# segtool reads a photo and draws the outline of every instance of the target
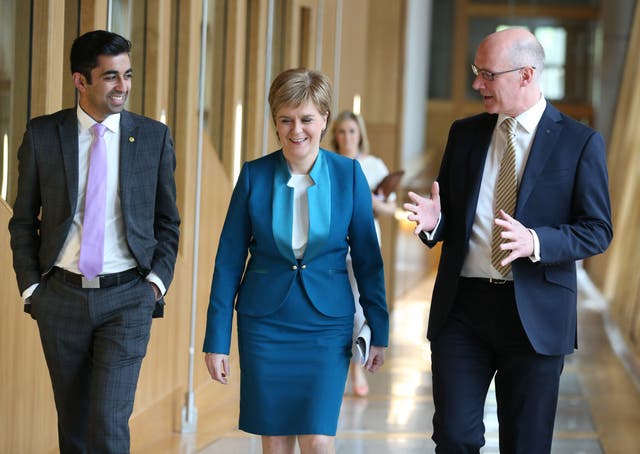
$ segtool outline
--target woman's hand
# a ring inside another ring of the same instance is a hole
[[[369,357],[367,362],[364,367],[371,372],[375,372],[384,364],[384,360],[386,347],[372,346],[370,348]]]
[[[383,192],[381,188],[378,193],[373,195],[372,200],[374,215],[377,216],[383,215],[384,216],[390,216],[394,215],[397,207],[396,200],[388,200],[390,199],[385,197]]]
[[[225,354],[211,353],[205,353],[205,362],[207,366],[209,372],[212,379],[221,383],[222,384],[227,384],[227,379],[230,374],[229,363],[229,356]]]

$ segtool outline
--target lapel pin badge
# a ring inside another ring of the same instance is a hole
[[[135,138],[132,136],[129,137],[129,142],[133,143],[134,141],[135,143]]]

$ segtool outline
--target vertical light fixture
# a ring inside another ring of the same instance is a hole
[[[264,118],[262,134],[262,156],[266,155],[268,151],[268,133],[270,114],[270,108],[268,100],[268,95],[271,81],[272,63],[272,58],[274,19],[274,0],[268,0],[267,9],[267,19],[265,61],[265,73],[264,88],[265,96],[263,109],[264,109],[263,119]]]
[[[236,106],[235,110],[234,125],[234,136],[233,159],[233,177],[234,185],[237,180],[239,175],[241,165],[242,151],[242,122],[243,108],[242,103],[239,102]]]
[[[361,109],[361,97],[359,94],[355,94],[353,98],[353,106],[352,110],[354,114],[359,115],[360,115]]]
[[[107,31],[112,31],[112,25],[113,5],[113,0],[108,0],[107,3]]]
[[[2,184],[0,194],[3,200],[7,200],[8,182],[8,136],[6,132],[3,136],[2,159]]]
[[[337,0],[335,20],[335,35],[333,71],[333,91],[334,93],[332,111],[337,112],[338,110],[338,103],[340,87],[340,70],[341,56],[343,16],[343,0]]]

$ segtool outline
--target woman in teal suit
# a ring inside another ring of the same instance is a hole
[[[234,300],[236,308],[241,375],[240,430],[262,435],[263,453],[293,453],[297,437],[301,453],[331,452],[351,353],[354,304],[346,266],[346,256],[350,247],[354,271],[360,291],[360,302],[372,331],[370,356],[366,367],[373,372],[383,364],[388,338],[388,323],[382,262],[374,225],[370,190],[358,162],[321,149],[319,145],[330,119],[331,89],[327,76],[304,68],[282,72],[273,82],[269,94],[271,112],[282,148],[266,156],[244,164],[233,193],[218,247],[212,284],[204,347],[206,365],[213,379],[227,384]]]

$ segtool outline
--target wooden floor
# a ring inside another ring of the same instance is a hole
[[[356,398],[347,393],[343,402],[336,441],[336,452],[341,453],[383,453],[404,454],[433,452],[433,444],[430,439],[433,408],[430,377],[429,346],[424,337],[433,277],[432,273],[424,274],[424,270],[429,270],[427,253],[408,232],[400,231],[398,246],[402,260],[396,264],[399,281],[396,286],[403,295],[397,300],[391,315],[392,326],[391,341],[386,364],[380,372],[370,377],[371,394],[366,398]],[[637,365],[626,351],[607,315],[603,301],[584,273],[580,273],[579,322],[579,351],[568,357],[561,381],[561,390],[554,436],[553,453],[624,454],[640,452],[640,378]],[[186,436],[176,435],[153,445],[134,450],[134,454],[179,453],[216,454],[261,452],[259,438],[236,430],[224,432],[215,428],[224,427],[228,417],[237,413],[234,407],[224,414],[209,415],[201,408],[197,434]],[[490,392],[485,409],[486,443],[483,453],[498,453],[495,398]]]

